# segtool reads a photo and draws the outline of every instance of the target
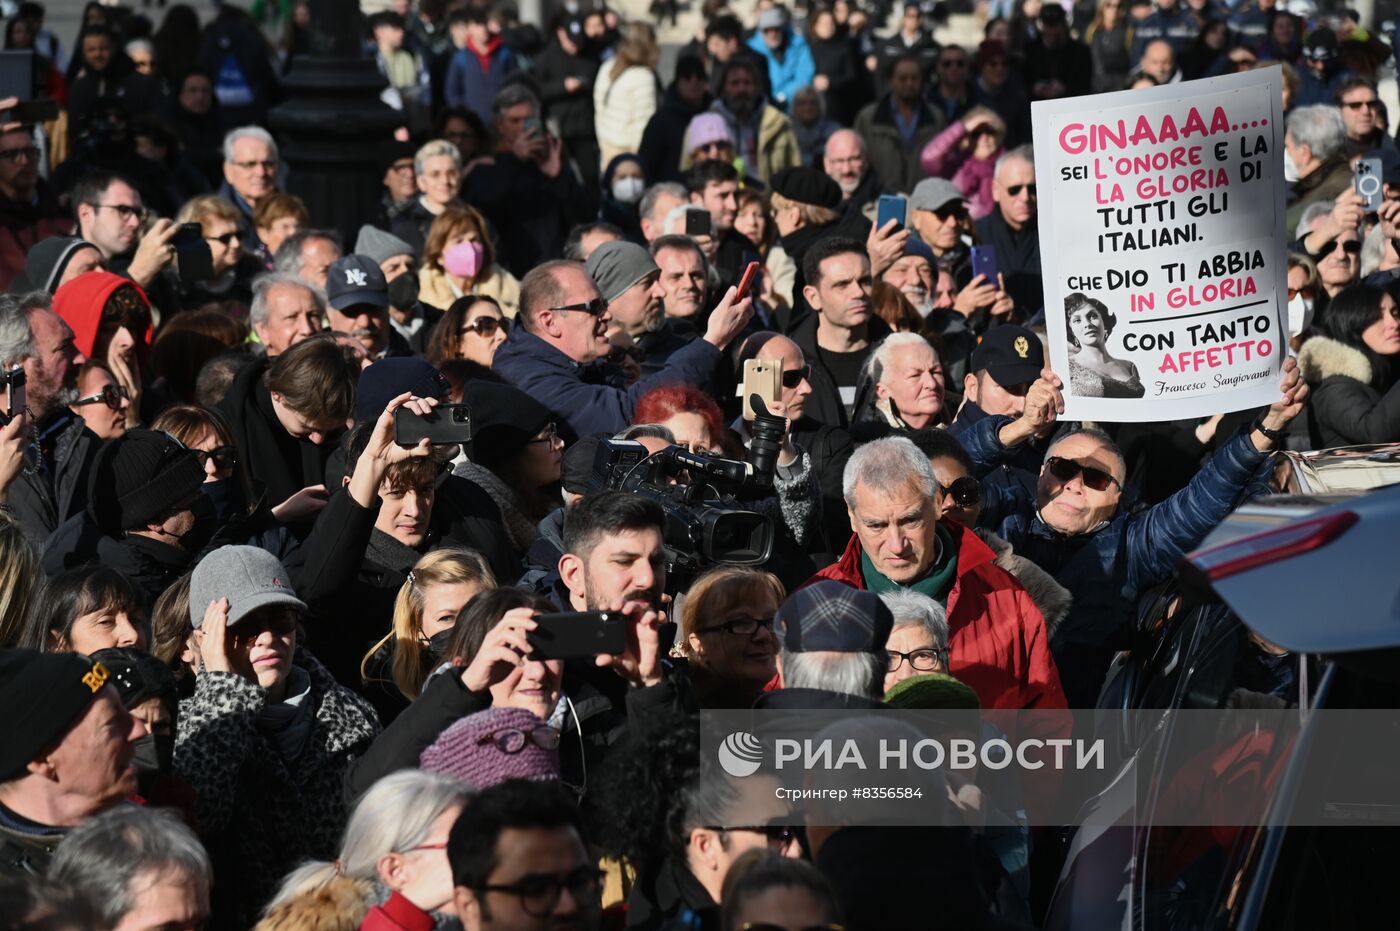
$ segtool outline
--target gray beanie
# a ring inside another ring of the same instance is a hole
[[[390,258],[401,255],[406,255],[417,258],[415,251],[411,245],[396,236],[366,223],[360,228],[353,252],[370,258],[377,264],[381,264]]]
[[[297,596],[291,585],[288,573],[276,556],[258,547],[242,545],[230,545],[215,549],[199,561],[191,575],[189,605],[192,624],[196,629],[202,625],[205,612],[212,601],[224,597],[230,601],[228,624],[233,626],[255,610],[270,605],[289,605],[304,611],[308,608]]]
[[[623,241],[611,241],[601,245],[591,254],[585,265],[585,270],[595,283],[605,301],[611,302],[650,273],[659,273],[659,268],[648,251],[640,245]]]

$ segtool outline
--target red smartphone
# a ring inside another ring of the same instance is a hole
[[[749,263],[737,287],[735,299],[736,303],[742,300],[746,297],[754,279],[761,266],[760,262],[755,261]]]

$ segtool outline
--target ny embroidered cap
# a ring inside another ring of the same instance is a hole
[[[232,627],[256,610],[271,605],[287,605],[305,611],[308,607],[297,596],[290,583],[287,571],[276,557],[267,551],[254,546],[232,545],[213,550],[197,564],[191,576],[190,591],[190,613],[193,626],[199,628],[210,603],[222,597],[230,599],[228,625]]]
[[[101,663],[77,653],[44,653],[29,649],[0,649],[0,719],[5,721],[6,737],[0,744],[0,783],[24,776],[26,765],[58,743],[62,737],[84,714],[109,680],[110,674]]]
[[[1034,382],[1045,366],[1043,347],[1039,339],[1032,331],[1018,325],[1001,325],[989,330],[972,354],[970,368],[973,373],[985,370],[996,383],[1006,389]]]
[[[368,304],[378,307],[389,307],[389,302],[387,282],[377,262],[367,256],[352,254],[335,261],[328,270],[326,290],[329,306],[338,311],[356,305]]]
[[[774,631],[783,648],[790,652],[813,652],[876,653],[884,650],[893,625],[893,615],[878,595],[831,580],[823,580],[794,592],[780,607],[775,617]]]

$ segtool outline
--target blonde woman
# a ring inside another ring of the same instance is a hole
[[[444,208],[429,228],[419,275],[419,300],[438,309],[447,309],[458,299],[469,294],[484,295],[494,299],[508,318],[514,318],[518,310],[520,291],[519,281],[496,262],[495,248],[489,237],[487,220],[473,207],[464,205]]]
[[[600,68],[594,88],[595,130],[601,153],[600,164],[607,165],[618,154],[638,152],[644,129],[658,107],[660,100],[660,86],[655,70],[659,56],[654,28],[648,23],[634,22],[626,26],[613,60]]]
[[[391,631],[368,652],[361,664],[361,675],[365,683],[392,685],[399,695],[410,701],[416,698],[430,671],[429,646],[434,635],[454,627],[460,610],[481,591],[496,587],[496,580],[484,558],[477,552],[462,548],[442,548],[428,553],[417,562],[396,597]],[[376,688],[370,698],[378,705],[380,697]],[[393,703],[401,709],[403,704],[394,696]]]
[[[393,898],[404,899],[422,911],[454,916],[451,875],[445,847],[450,831],[467,800],[470,789],[449,776],[407,769],[381,778],[362,797],[349,818],[336,860],[309,862],[289,873],[254,931],[356,931],[374,904]]]

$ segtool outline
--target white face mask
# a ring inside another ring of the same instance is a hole
[[[642,178],[634,176],[615,179],[612,185],[612,194],[617,201],[626,204],[636,204],[641,198],[644,191],[644,183]]]
[[[1314,315],[1314,303],[1312,299],[1305,297],[1300,291],[1288,303],[1288,330],[1291,337],[1299,336],[1311,323]]]
[[[1298,167],[1289,150],[1285,147],[1284,154],[1284,176],[1286,181],[1293,183],[1297,182],[1300,178]]]

